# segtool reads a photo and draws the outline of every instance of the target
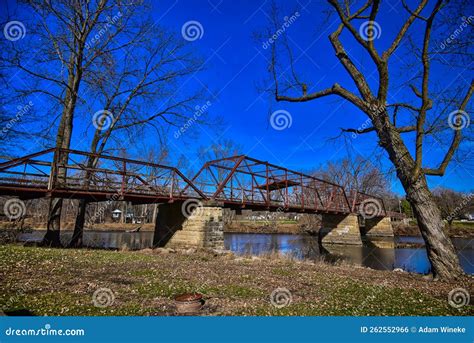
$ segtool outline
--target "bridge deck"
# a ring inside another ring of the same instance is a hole
[[[95,201],[122,200],[134,203],[160,203],[178,201],[194,198],[199,200],[216,202],[221,206],[240,209],[318,213],[348,213],[357,212],[370,202],[379,203],[380,212],[376,216],[384,216],[386,212],[381,199],[361,193],[351,193],[349,198],[341,186],[298,172],[242,155],[206,162],[193,179],[189,180],[177,168],[147,162],[132,160],[114,156],[94,154],[75,150],[54,148],[0,163],[0,195],[17,196],[24,199],[43,197],[59,197]]]

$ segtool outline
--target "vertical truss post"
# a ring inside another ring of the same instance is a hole
[[[125,183],[126,167],[126,162],[124,161],[122,161],[122,176],[121,191],[121,195],[124,196],[125,188]]]
[[[253,204],[254,200],[254,188],[255,190],[254,182],[254,180],[256,185],[256,180],[255,182],[254,177],[252,174],[251,179],[251,200]]]
[[[304,192],[303,181],[303,177],[304,176],[300,175],[301,192],[301,198],[302,206],[302,210],[306,209],[305,208],[305,203]]]
[[[173,200],[173,191],[175,180],[176,175],[175,174],[174,170],[172,171],[171,172],[171,179],[170,194],[169,193],[170,200]]]
[[[60,152],[58,148],[54,150],[53,159],[51,165],[50,174],[48,182],[48,191],[49,191],[53,190],[56,186],[57,180],[58,170],[59,156]]]
[[[269,183],[269,170],[268,163],[265,163],[266,167],[266,206],[269,207],[270,205],[270,200]]]

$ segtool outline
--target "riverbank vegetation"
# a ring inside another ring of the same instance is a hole
[[[388,271],[378,271],[351,265],[330,265],[323,262],[304,262],[272,256],[260,258],[237,257],[230,253],[219,253],[201,250],[176,251],[167,249],[148,249],[136,252],[77,249],[56,249],[3,245],[0,249],[0,307],[7,314],[58,315],[175,315],[173,297],[181,293],[196,292],[203,293],[206,301],[200,315],[474,315],[473,307],[468,305],[458,308],[451,307],[448,303],[448,293],[459,286],[473,292],[472,278],[446,282],[430,281],[428,276]],[[286,306],[279,308],[273,306],[270,300],[272,292],[279,288],[287,288],[291,295],[291,302]],[[100,289],[109,289],[114,299],[105,307],[94,306],[93,293]]]
[[[316,234],[319,229],[298,222],[280,221],[269,222],[267,221],[236,221],[226,225],[225,232],[236,233],[260,233],[271,234],[275,233],[284,234],[306,234],[304,233]],[[453,221],[450,226],[446,222],[446,232],[450,237],[469,238],[474,237],[474,222]],[[392,224],[395,236],[422,236],[415,220],[413,220],[408,224],[396,223]]]

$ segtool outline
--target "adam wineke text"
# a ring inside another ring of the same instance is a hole
[[[461,334],[466,333],[466,329],[463,327],[436,327],[430,327],[424,326],[426,327],[419,327],[418,332],[419,333],[463,333]]]

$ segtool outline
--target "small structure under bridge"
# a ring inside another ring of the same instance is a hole
[[[381,198],[358,192],[347,194],[341,186],[321,179],[243,155],[223,158],[206,162],[193,178],[189,179],[174,167],[102,154],[96,154],[68,149],[53,148],[0,163],[0,195],[31,199],[45,197],[53,197],[73,199],[85,199],[90,202],[115,201],[126,201],[135,204],[158,203],[154,243],[157,246],[197,246],[223,248],[223,230],[232,210],[240,213],[241,209],[275,212],[290,212],[322,215],[321,239],[324,244],[362,244],[359,222],[362,215],[365,226],[362,234],[374,236],[393,236],[390,217]]]

